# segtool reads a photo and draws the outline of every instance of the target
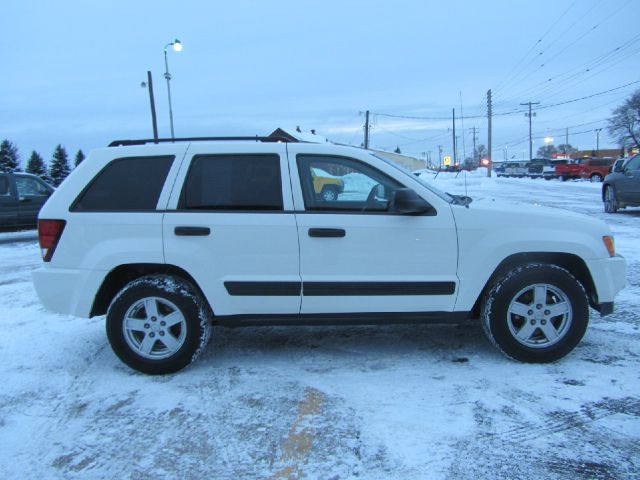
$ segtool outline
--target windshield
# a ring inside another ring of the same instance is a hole
[[[420,184],[424,186],[439,197],[449,203],[454,203],[454,197],[440,190],[418,176],[412,174],[408,169],[403,166],[381,156],[371,153],[372,156],[378,159],[383,161],[387,164],[417,180]]]

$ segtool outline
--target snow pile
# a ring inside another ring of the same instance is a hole
[[[369,177],[360,173],[355,172],[344,175],[342,178],[344,182],[344,189],[345,193],[362,193],[368,195],[371,190],[378,182],[377,182]]]

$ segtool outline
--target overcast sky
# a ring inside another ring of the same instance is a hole
[[[148,69],[153,73],[160,136],[169,137],[168,103],[163,60],[163,47],[177,37],[185,45],[182,52],[168,51],[176,136],[266,134],[278,127],[313,128],[334,141],[361,144],[365,109],[376,113],[370,139],[373,147],[400,148],[405,153],[437,152],[440,143],[445,154],[451,151],[450,119],[452,108],[468,117],[457,123],[460,153],[472,154],[472,127],[478,127],[478,143],[486,144],[487,119],[469,117],[483,115],[486,91],[493,88],[496,114],[519,110],[521,102],[542,102],[533,123],[534,136],[552,135],[557,143],[564,143],[564,128],[569,127],[569,143],[585,149],[595,148],[595,128],[604,127],[611,110],[640,86],[640,82],[585,100],[555,106],[551,105],[609,90],[640,80],[640,0],[436,1],[267,1],[201,2],[129,1],[89,2],[9,0],[3,3],[3,38],[0,84],[0,137],[16,142],[24,164],[34,148],[48,161],[56,144],[62,143],[72,156],[81,147],[85,152],[119,138],[146,138],[152,136],[148,92],[140,86]],[[528,154],[528,123],[523,113],[494,117],[493,157]],[[600,138],[601,148],[616,146],[604,129]],[[543,141],[536,138],[534,151]]]

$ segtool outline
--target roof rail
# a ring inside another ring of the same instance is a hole
[[[151,143],[164,143],[185,142],[208,141],[245,141],[268,142],[296,142],[298,141],[282,136],[231,136],[227,137],[195,137],[173,138],[147,139],[137,139],[117,140],[113,141],[108,145],[109,147],[126,146],[143,145]]]

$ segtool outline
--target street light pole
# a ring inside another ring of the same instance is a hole
[[[600,131],[603,129],[601,128],[597,128],[596,130],[595,128],[597,140],[596,152],[596,156],[599,156],[599,141]]]
[[[173,46],[174,51],[178,52],[182,50],[182,46],[181,42],[176,38],[175,41],[167,44],[164,48],[165,74],[164,74],[167,84],[168,100],[169,108],[170,122],[171,138],[175,139],[174,130],[171,96],[170,85],[171,75],[169,72],[168,64],[167,51],[168,47]]]

